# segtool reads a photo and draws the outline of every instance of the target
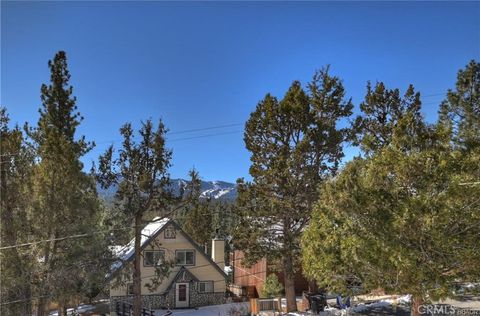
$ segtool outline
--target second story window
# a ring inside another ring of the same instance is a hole
[[[195,254],[194,250],[177,250],[176,253],[176,264],[179,265],[195,265]]]
[[[146,267],[150,267],[157,266],[163,263],[164,259],[164,251],[162,250],[145,250],[144,253],[144,266]]]

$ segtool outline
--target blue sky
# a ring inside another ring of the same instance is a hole
[[[480,2],[303,2],[128,2],[1,2],[1,104],[7,107],[13,122],[37,122],[40,103],[40,86],[50,78],[46,62],[59,50],[66,50],[78,107],[85,119],[78,130],[90,140],[94,140],[99,144],[85,159],[87,166],[111,143],[118,144],[120,126],[128,121],[137,126],[141,120],[162,118],[171,131],[168,143],[174,153],[171,177],[186,177],[189,169],[195,165],[204,179],[234,181],[239,177],[248,177],[249,156],[242,139],[243,124],[260,99],[268,92],[281,97],[294,79],[306,84],[316,69],[331,63],[332,73],[343,78],[347,92],[357,107],[364,95],[367,80],[385,82],[388,87],[405,89],[410,82],[424,95],[424,113],[429,121],[435,121],[437,107],[447,89],[454,86],[457,71],[471,59],[480,59]],[[187,133],[173,133],[223,125],[232,126]],[[347,160],[355,153],[355,149],[347,149]]]

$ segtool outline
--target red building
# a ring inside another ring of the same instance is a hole
[[[272,269],[272,265],[269,265],[265,257],[250,267],[246,267],[241,264],[244,257],[244,252],[236,250],[230,254],[230,261],[233,268],[233,284],[238,289],[243,289],[243,295],[250,297],[259,297],[265,281],[268,275],[272,273],[276,274],[280,282],[284,285],[284,277],[282,272],[275,271]],[[295,274],[295,291],[297,295],[301,295],[303,291],[309,292],[309,281],[303,276],[301,270]]]

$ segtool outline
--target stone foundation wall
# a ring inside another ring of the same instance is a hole
[[[149,309],[160,309],[168,307],[175,308],[175,290],[173,289],[164,294],[156,294],[142,295],[142,307]],[[217,305],[226,303],[225,292],[207,293],[200,293],[195,290],[189,290],[190,298],[189,304],[191,308],[211,305]],[[134,297],[130,296],[112,296],[110,299],[110,312],[115,312],[117,301],[121,302],[132,303]]]
[[[190,306],[193,307],[198,307],[210,305],[217,305],[226,303],[226,300],[225,293],[221,292],[213,293],[199,293],[195,291],[194,293],[191,293],[190,300]]]
[[[150,295],[142,295],[142,307],[149,309],[160,309],[166,307],[168,302],[172,307],[174,302],[174,297],[171,297],[170,293],[167,295],[152,294]],[[116,301],[123,302],[132,304],[133,300],[133,296],[111,296],[110,299],[110,311],[114,312],[116,309]]]

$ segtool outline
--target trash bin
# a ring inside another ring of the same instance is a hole
[[[319,312],[318,308],[318,304],[316,299],[313,297],[311,297],[310,309],[313,313],[317,314]]]
[[[324,311],[325,308],[327,304],[326,300],[326,296],[322,294],[319,294],[315,295],[311,295],[310,298],[310,308],[312,312],[317,313]]]

